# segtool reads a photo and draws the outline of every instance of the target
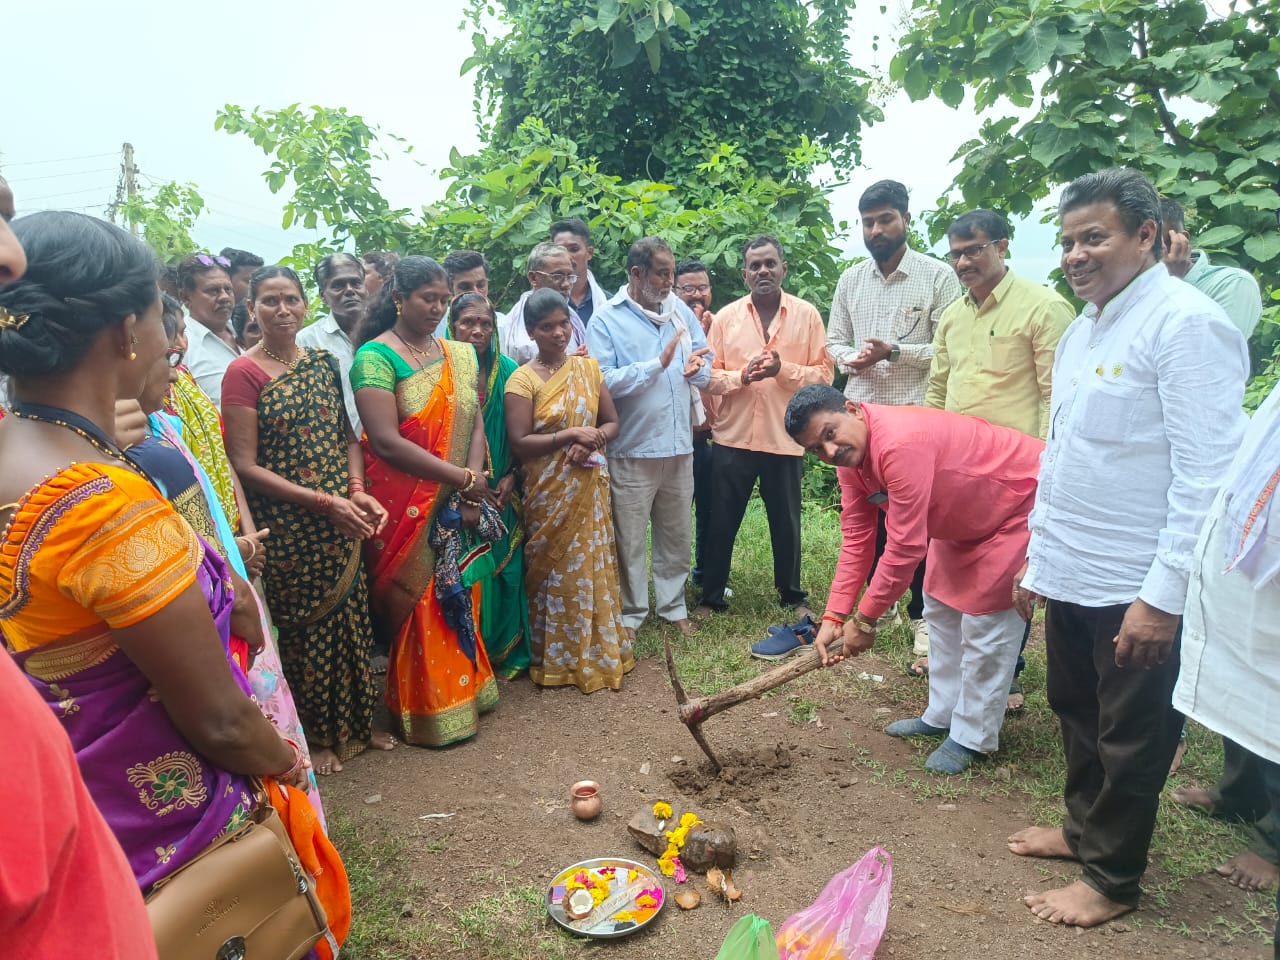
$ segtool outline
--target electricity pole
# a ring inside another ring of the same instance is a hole
[[[121,167],[117,185],[115,198],[108,210],[109,220],[114,223],[119,212],[127,200],[137,193],[136,180],[137,169],[134,159],[134,149],[132,144],[126,142],[122,146]],[[137,237],[137,225],[130,223],[130,231]]]

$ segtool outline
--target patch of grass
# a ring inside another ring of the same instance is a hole
[[[379,824],[336,813],[329,819],[329,832],[346,865],[352,894],[353,926],[341,953],[344,960],[572,960],[582,954],[582,943],[550,926],[545,917],[542,888],[533,884],[515,885],[496,872],[476,878],[475,889],[485,893],[470,904],[458,904],[454,910],[442,910],[430,901],[428,884],[414,878],[412,855],[419,848],[433,854],[445,850],[446,842],[433,838],[420,848],[412,842],[420,837],[406,837],[380,829]]]
[[[406,863],[406,842],[401,836],[377,829],[375,824],[333,811],[328,818],[328,832],[341,855],[348,874],[352,899],[353,924],[341,954],[344,960],[396,960],[433,955],[436,933],[425,904],[427,889],[423,882],[414,878]]]
[[[788,697],[788,718],[792,723],[801,724],[808,724],[817,718],[820,705],[818,701],[811,698],[793,694]]]
[[[503,877],[482,878],[478,887],[498,889],[469,905],[453,918],[452,925],[446,929],[448,955],[475,960],[568,960],[581,954],[583,944],[569,935],[548,927],[543,900],[543,889],[535,885],[511,885]]]

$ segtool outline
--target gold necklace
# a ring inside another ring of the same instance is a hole
[[[305,348],[297,348],[297,353],[292,361],[287,361],[273,353],[264,342],[260,344],[263,352],[266,356],[292,371],[305,354]]]
[[[429,361],[431,358],[432,348],[435,344],[434,336],[430,339],[426,350],[422,350],[406,340],[397,330],[393,328],[392,332],[397,338],[411,353],[417,361],[421,369],[424,365],[423,361]]]
[[[537,359],[540,364],[551,374],[555,373],[567,363],[568,356],[567,355],[561,358],[560,362],[553,367],[544,360],[540,354]]]

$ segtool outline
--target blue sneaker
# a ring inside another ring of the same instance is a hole
[[[818,629],[818,625],[810,615],[806,615],[794,625],[777,625],[769,627],[767,631],[769,635],[784,634],[792,631],[803,640],[810,642],[815,639]]]
[[[899,738],[922,737],[946,737],[949,731],[945,728],[935,727],[926,723],[920,718],[910,718],[893,722],[886,726],[884,731],[887,735]]]
[[[924,766],[926,770],[937,774],[952,775],[963,773],[975,759],[983,755],[978,752],[959,744],[948,736],[941,744],[927,759]]]
[[[812,632],[805,640],[793,630],[783,628],[776,633],[772,631],[766,638],[751,645],[750,654],[753,658],[769,661],[780,661],[807,648],[812,646],[813,640]]]

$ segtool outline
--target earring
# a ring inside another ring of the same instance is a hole
[[[395,301],[395,312],[397,319],[401,318],[402,305],[399,301]]]
[[[131,350],[129,356],[130,361],[135,361],[137,358],[137,354],[135,350]],[[137,341],[135,337],[131,336],[130,345],[132,347],[136,346]]]

